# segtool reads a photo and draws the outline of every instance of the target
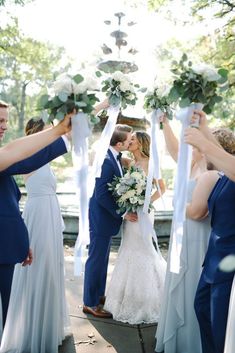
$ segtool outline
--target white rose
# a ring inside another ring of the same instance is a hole
[[[124,81],[126,78],[122,72],[120,71],[116,71],[112,76],[113,79],[120,82]]]
[[[87,91],[87,87],[85,82],[83,80],[82,82],[78,84],[74,83],[73,84],[73,90],[74,94],[81,94]]]
[[[131,173],[131,177],[135,178],[136,180],[140,180],[142,178],[142,174],[136,171]]]
[[[99,88],[97,80],[93,77],[87,77],[87,79],[85,79],[87,88],[87,90],[94,91],[94,90],[98,90]]]
[[[130,190],[126,192],[123,196],[125,196],[126,199],[130,199],[131,197],[135,196],[135,190]]]
[[[166,85],[162,85],[164,86],[161,86],[157,88],[157,92],[158,96],[162,98],[163,97],[164,97],[168,96],[170,91],[170,87]]]
[[[192,66],[192,70],[196,73],[201,75],[210,82],[211,81],[217,81],[220,77],[220,76],[217,72],[215,68],[209,65],[204,64],[200,64],[198,65],[194,65]]]
[[[132,87],[130,83],[126,81],[122,81],[120,84],[120,89],[122,92],[131,91]]]
[[[145,200],[143,199],[139,199],[138,202],[139,205],[143,205]]]
[[[64,73],[64,74],[59,75],[53,85],[53,89],[56,96],[57,95],[61,92],[64,92],[68,94],[69,96],[73,91],[73,84],[72,86],[73,81],[72,81],[71,77]]]
[[[136,204],[138,202],[138,198],[135,196],[130,198],[130,203],[132,204]]]
[[[136,191],[137,195],[140,195],[141,194],[143,190],[142,185],[138,184],[136,187]]]

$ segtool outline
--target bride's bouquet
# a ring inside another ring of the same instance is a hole
[[[122,177],[115,176],[113,181],[110,183],[108,183],[109,189],[112,193],[118,205],[117,213],[124,213],[125,211],[130,212],[137,212],[139,207],[143,207],[145,199],[145,195],[147,180],[146,176],[143,171],[143,170],[132,165],[129,169],[127,169]]]
[[[38,110],[44,110],[43,114],[42,114],[45,121],[52,121],[55,119],[62,120],[65,114],[72,112],[75,108],[77,112],[82,112],[88,115],[91,124],[95,124],[99,122],[97,118],[91,114],[94,109],[94,106],[99,100],[93,92],[98,90],[97,82],[94,77],[90,76],[84,77],[80,74],[74,75],[76,76],[71,76],[65,73],[57,77],[56,81],[53,83],[50,94],[46,94],[41,96],[38,102]]]
[[[137,100],[137,96],[134,89],[140,86],[136,84],[135,85],[133,84],[128,76],[119,71],[115,71],[113,75],[107,78],[102,82],[103,84],[102,91],[105,92],[109,100],[110,105],[114,106],[118,106],[120,104],[123,109],[124,109],[129,105],[135,105],[135,104]]]
[[[227,80],[228,71],[224,69],[216,69],[212,66],[203,63],[196,65],[189,61],[185,53],[178,64],[177,60],[173,62],[174,67],[173,67],[172,71],[175,77],[172,87],[169,94],[169,98],[172,102],[179,101],[179,105],[181,108],[188,107],[192,103],[200,103],[204,106],[203,110],[207,113],[211,113],[215,104],[221,102],[223,98],[219,95],[219,91],[227,88],[226,84]]]

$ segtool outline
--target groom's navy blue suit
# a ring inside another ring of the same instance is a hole
[[[118,233],[122,222],[122,218],[120,214],[117,214],[117,205],[111,193],[108,189],[107,183],[112,183],[114,176],[121,176],[121,174],[116,161],[111,151],[109,149],[104,161],[100,178],[97,178],[93,195],[90,200],[89,207],[89,216],[90,236],[89,255],[85,267],[84,292],[84,303],[86,306],[93,307],[99,305],[99,298],[104,295],[105,289],[109,256],[110,250],[111,238]]]
[[[3,322],[5,322],[7,311],[14,268],[15,263],[20,263],[27,258],[29,250],[29,242],[27,229],[21,216],[18,203],[21,196],[19,189],[12,175],[29,173],[39,168],[60,155],[64,154],[67,150],[65,143],[61,137],[53,143],[32,156],[24,160],[13,165],[0,173],[0,292],[2,300],[3,316]]]
[[[199,322],[202,342],[203,353],[223,353],[230,294],[232,282],[234,276],[234,272],[222,272],[219,268],[220,261],[226,256],[230,254],[235,254],[235,183],[230,180],[224,175],[216,184],[208,200],[209,208],[211,215],[211,223],[212,229],[207,253],[204,262],[204,266],[196,294],[195,303],[195,310]]]

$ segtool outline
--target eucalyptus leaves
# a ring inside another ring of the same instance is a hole
[[[204,106],[203,110],[207,113],[211,113],[215,104],[221,102],[223,98],[219,94],[222,90],[227,88],[226,84],[227,80],[228,71],[224,69],[217,70],[211,66],[203,64],[195,65],[190,61],[189,62],[187,56],[185,53],[179,62],[175,61],[173,63],[173,67],[172,71],[175,77],[172,87],[169,94],[169,100],[173,102],[178,101],[181,108],[189,106],[192,103],[202,103]]]
[[[52,91],[54,95],[48,95],[48,94],[41,96],[38,102],[38,110],[44,110],[44,120],[51,121],[55,119],[62,120],[65,114],[69,113],[76,109],[77,112],[80,111],[89,115],[90,121],[93,124],[97,123],[99,119],[92,115],[95,103],[99,101],[99,100],[94,93],[88,93],[97,90],[98,86],[96,80],[92,76],[88,76],[85,78],[80,74],[73,76],[66,74],[61,74],[56,80],[53,84]]]
[[[135,86],[137,89],[140,85],[135,85],[133,84],[128,76],[119,71],[116,71],[113,75],[107,78],[103,81],[103,84],[102,91],[105,92],[109,100],[110,105],[114,106],[118,106],[120,103],[120,106],[124,109],[129,105],[135,105],[137,98],[137,96],[135,92]]]

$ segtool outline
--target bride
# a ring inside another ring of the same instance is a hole
[[[120,321],[132,324],[149,323],[157,322],[159,318],[160,307],[162,300],[166,263],[159,250],[157,251],[154,247],[151,234],[144,240],[139,220],[136,222],[124,221],[122,240],[110,284],[107,290],[104,309],[112,313],[114,319]],[[148,174],[148,169],[150,142],[150,138],[147,133],[138,131],[133,133],[131,141],[128,150],[133,153],[134,160],[122,158],[122,164],[128,168],[133,164],[143,170],[146,175]],[[158,182],[161,192],[156,189],[151,198],[151,201],[155,201],[165,190],[164,182],[161,178]],[[154,213],[152,212],[149,215],[153,227]]]

